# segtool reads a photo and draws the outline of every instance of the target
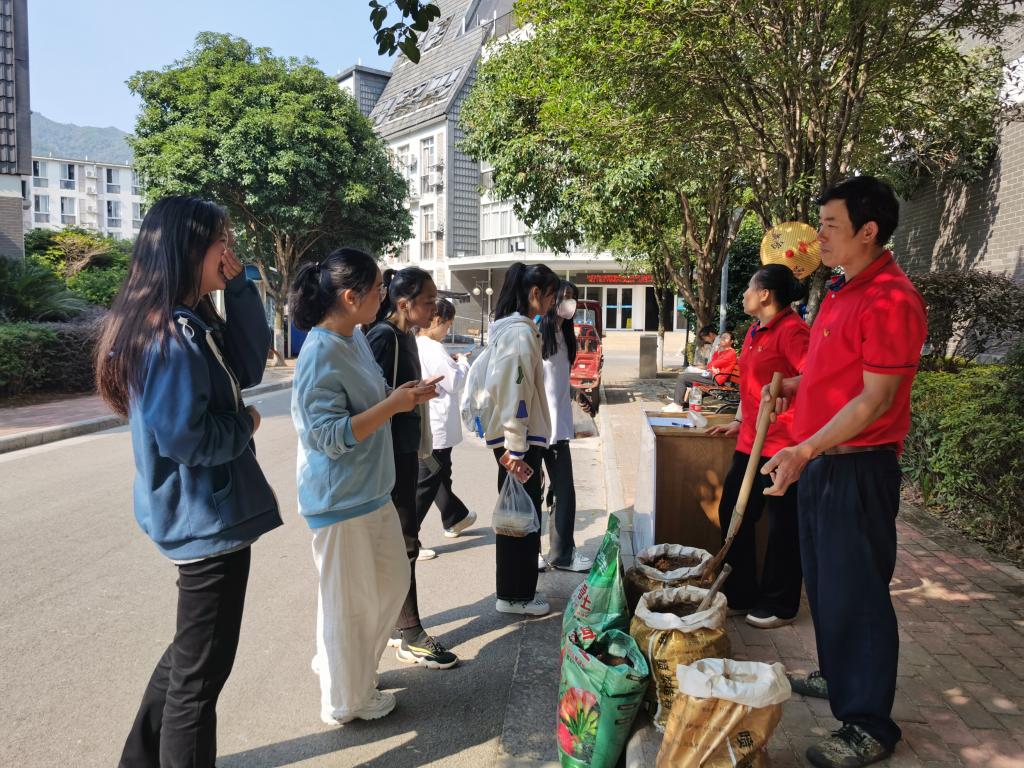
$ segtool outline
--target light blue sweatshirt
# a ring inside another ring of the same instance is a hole
[[[386,398],[384,375],[375,360],[365,336],[358,328],[348,337],[317,327],[309,332],[298,357],[293,385],[291,412],[298,436],[297,479],[299,510],[311,529],[319,528],[375,511],[389,501],[395,478],[391,431],[386,425],[359,442],[354,439],[350,417],[365,411]]]

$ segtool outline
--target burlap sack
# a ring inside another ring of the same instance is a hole
[[[656,763],[657,768],[766,768],[770,765],[765,747],[781,718],[783,704],[792,693],[782,665],[734,661],[726,659],[706,659],[676,669],[679,689]]]
[[[625,587],[627,600],[630,612],[634,612],[641,596],[646,592],[689,585],[696,586],[704,575],[704,569],[713,556],[705,550],[676,544],[659,544],[640,550],[635,559],[635,565],[625,573]],[[697,564],[664,573],[653,565],[663,557],[681,557],[699,560]]]
[[[724,626],[727,613],[727,601],[724,595],[718,593],[707,610],[681,617],[670,611],[681,606],[695,609],[708,592],[704,589],[689,586],[648,592],[640,599],[629,631],[647,660],[651,671],[653,682],[647,693],[647,706],[659,731],[664,730],[677,693],[676,669],[680,665],[687,665],[704,658],[724,658],[731,655],[731,645]]]

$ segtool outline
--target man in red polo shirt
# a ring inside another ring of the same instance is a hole
[[[792,681],[796,692],[830,699],[833,715],[844,724],[827,739],[807,749],[807,759],[818,768],[857,768],[889,757],[902,733],[891,717],[898,665],[898,627],[889,591],[896,555],[896,529],[901,474],[897,460],[910,425],[910,391],[927,331],[924,301],[884,247],[898,224],[899,203],[889,185],[865,175],[835,185],[820,196],[820,234],[822,262],[845,273],[831,281],[814,322],[803,375],[786,380],[775,412],[781,412],[799,389],[793,424],[794,446],[778,451],[762,470],[774,483],[765,493],[780,496],[797,478],[802,569],[815,630],[820,671]]]

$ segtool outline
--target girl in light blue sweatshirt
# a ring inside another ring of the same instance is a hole
[[[296,326],[310,331],[296,363],[291,412],[298,435],[297,481],[299,510],[313,532],[313,556],[318,573],[317,652],[311,664],[321,683],[321,719],[329,725],[383,717],[395,707],[395,695],[375,689],[376,668],[410,585],[410,569],[398,516],[390,497],[395,478],[389,419],[435,397],[435,387],[414,380],[388,393],[381,371],[359,326],[373,322],[382,299],[382,275],[372,257],[358,250],[343,247],[318,264],[305,264],[299,271],[289,296],[289,310]]]

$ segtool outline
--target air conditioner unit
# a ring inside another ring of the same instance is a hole
[[[86,193],[89,195],[97,195],[97,188],[95,184],[90,184],[86,186]]]
[[[443,160],[440,160],[434,164],[429,168],[432,170],[443,171],[445,167],[445,164]]]
[[[95,215],[97,211],[97,209],[95,205],[89,205],[86,209],[87,213]]]
[[[428,183],[431,187],[438,188],[443,188],[444,182],[444,176],[442,172],[436,171],[431,171],[428,176]]]
[[[435,235],[439,238],[443,238],[445,229],[443,224],[439,224],[434,231]]]
[[[526,243],[523,241],[517,241],[515,244],[515,250],[525,252],[526,250]]]
[[[96,178],[96,169],[88,166],[85,170],[85,174],[86,178]]]

